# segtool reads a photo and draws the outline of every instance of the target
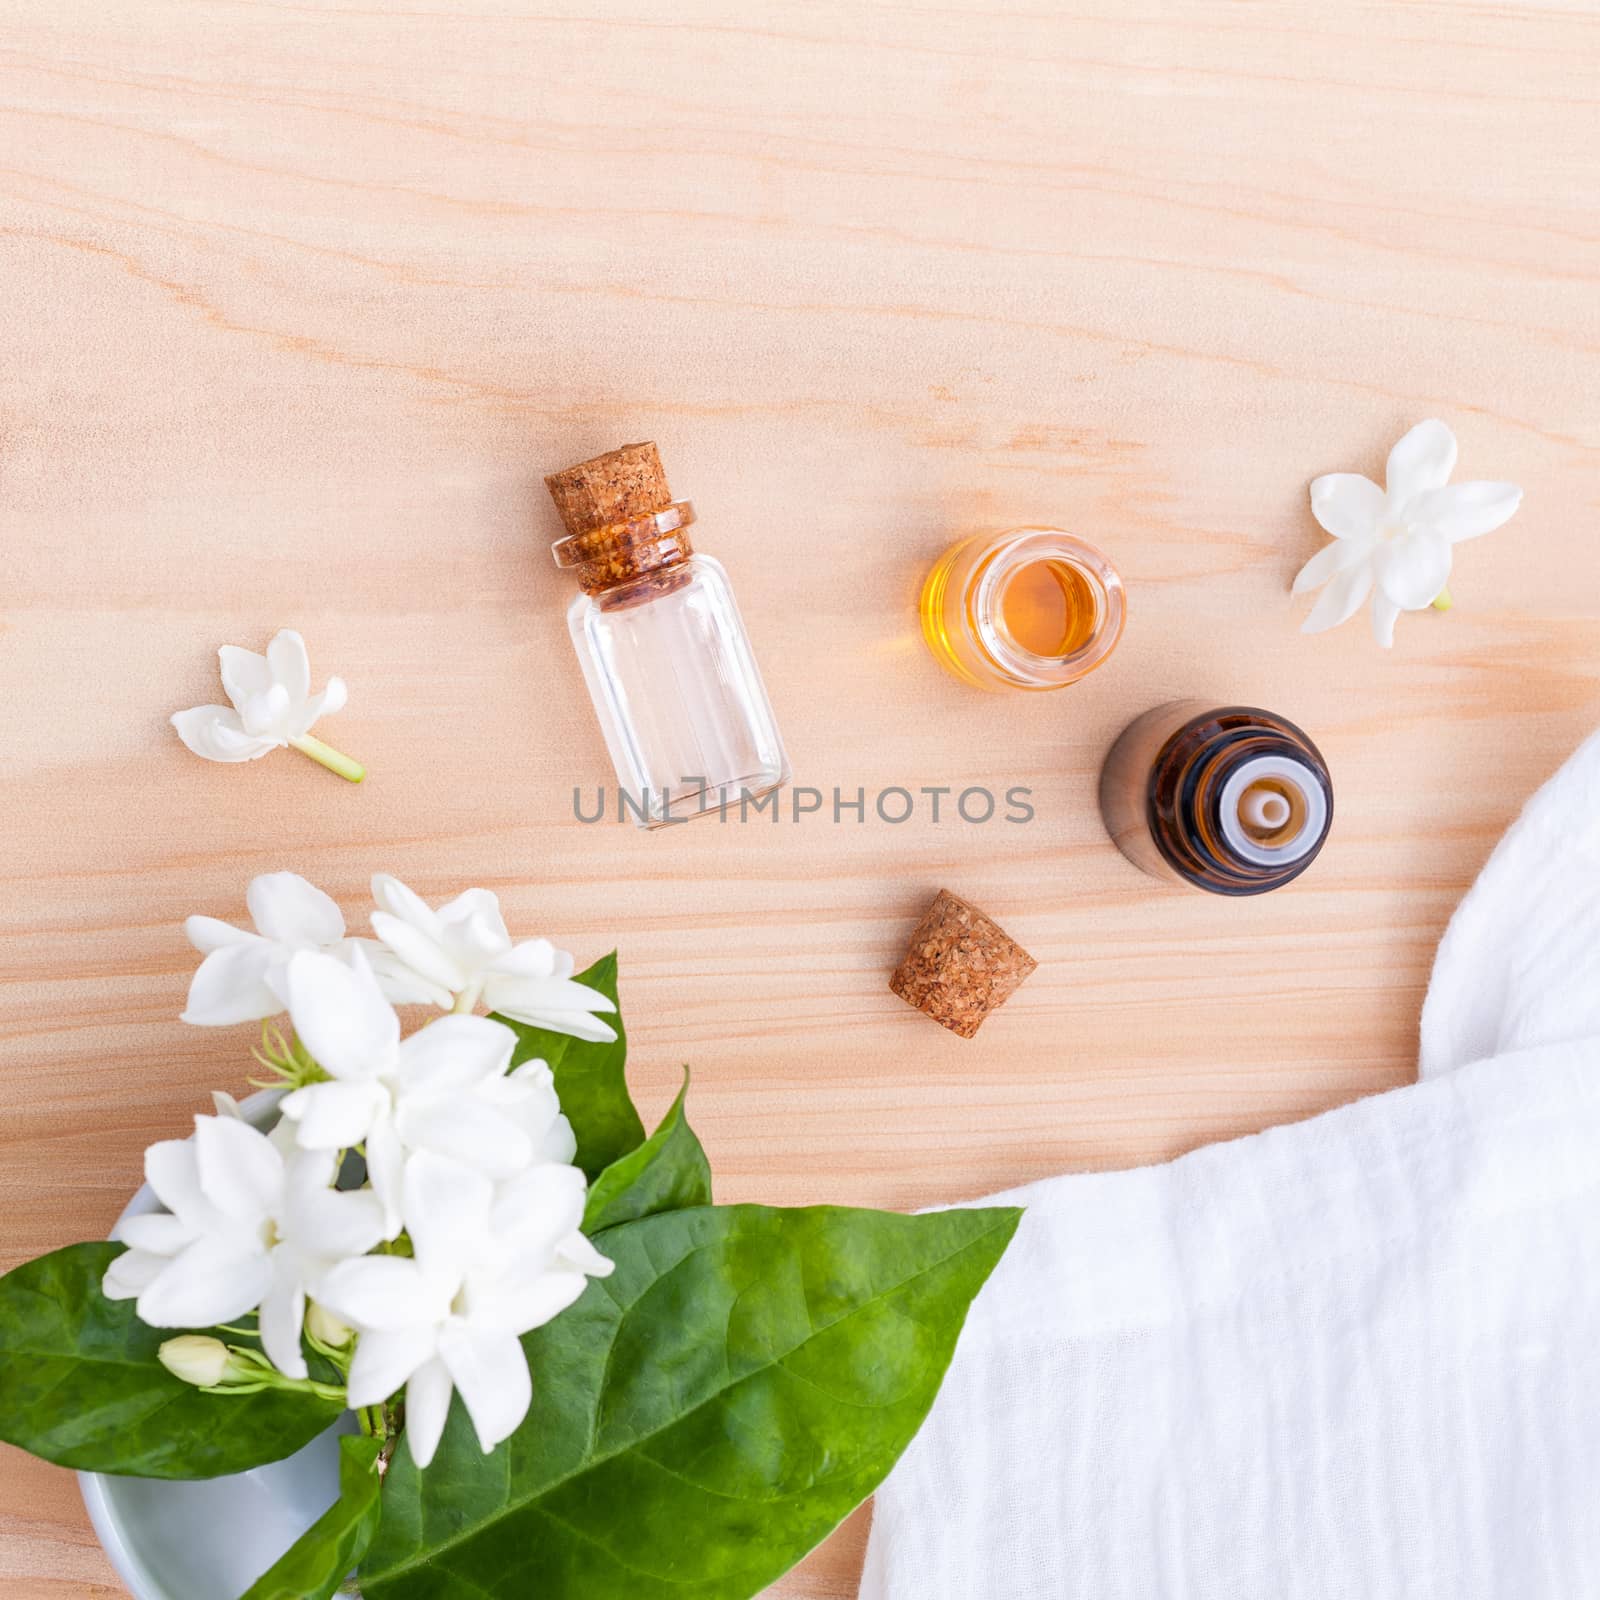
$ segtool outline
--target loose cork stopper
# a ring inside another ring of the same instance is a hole
[[[658,512],[673,503],[657,448],[653,441],[625,446],[548,476],[544,480],[569,534],[577,535]]]
[[[986,1017],[1009,997],[1036,968],[1037,962],[985,914],[946,890],[941,890],[913,933],[905,956],[890,979],[889,988],[906,1002],[965,1039],[974,1037]]]

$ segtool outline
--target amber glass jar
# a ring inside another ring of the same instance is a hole
[[[1192,699],[1157,707],[1135,720],[1116,741],[1101,771],[1100,804],[1106,827],[1123,854],[1150,875],[1223,895],[1255,895],[1283,886],[1304,871],[1322,848],[1333,817],[1333,788],[1325,761],[1309,737],[1294,724],[1272,712],[1245,706],[1214,707]]]
[[[1125,621],[1123,582],[1108,559],[1088,543],[1059,530],[1031,527],[969,537],[950,547],[934,565],[923,586],[920,609],[924,634],[936,659],[962,680],[986,689],[1055,690],[1077,681],[1105,661],[1117,644]]]

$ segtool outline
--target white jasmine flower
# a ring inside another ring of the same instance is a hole
[[[409,987],[396,1000],[426,998],[440,1007],[468,1011],[481,999],[490,1010],[523,1022],[593,1041],[607,1042],[617,1037],[613,1028],[594,1014],[616,1010],[608,997],[573,980],[574,958],[540,938],[514,944],[506,928],[497,897],[492,891],[473,887],[435,910],[395,877],[377,873],[371,886],[379,908],[370,918],[374,932],[405,971]]]
[[[286,1159],[290,1157],[300,1148],[296,1139],[294,1125],[279,1115],[266,1132],[266,1136]],[[235,1097],[226,1091],[212,1090],[211,1095],[215,1115],[249,1122],[241,1104]]]
[[[167,1211],[131,1217],[119,1223],[112,1236],[130,1247],[107,1268],[102,1288],[108,1299],[136,1299],[139,1318],[152,1327],[194,1328],[226,1323],[259,1308],[259,1332],[267,1356],[286,1377],[307,1377],[300,1339],[306,1296],[329,1267],[373,1248],[383,1236],[383,1211],[370,1191],[343,1193],[333,1189],[335,1156],[300,1151],[287,1160],[267,1136],[232,1116],[197,1116],[191,1139],[156,1143],[146,1151],[145,1176]]]
[[[185,934],[204,958],[192,981],[182,1021],[216,1027],[272,1017],[285,1009],[282,975],[291,957],[299,951],[331,951],[347,949],[345,921],[337,905],[327,894],[292,872],[257,875],[247,889],[247,905],[257,931],[253,933],[212,917],[195,915],[185,919]]]
[[[264,655],[226,644],[218,651],[223,686],[233,707],[206,705],[175,713],[170,720],[188,749],[207,760],[230,763],[254,760],[278,748],[293,747],[350,781],[360,782],[365,769],[311,735],[310,729],[320,717],[339,711],[348,700],[343,679],[331,677],[321,694],[312,696],[309,657],[301,635],[286,628],[273,637]]]
[[[350,1405],[378,1405],[406,1385],[407,1439],[418,1466],[431,1463],[445,1424],[452,1392],[459,1390],[485,1454],[512,1433],[526,1416],[533,1390],[520,1336],[552,1319],[579,1298],[590,1276],[607,1276],[613,1267],[580,1232],[586,1189],[582,1171],[566,1165],[537,1165],[498,1192],[487,1178],[448,1159],[424,1152],[407,1166],[403,1211],[415,1258],[379,1256],[344,1263],[328,1274],[321,1287],[324,1303],[359,1330],[349,1375]]]
[[[439,1018],[402,1042],[399,1019],[359,947],[355,948],[348,964],[324,954],[300,953],[289,962],[284,979],[296,1034],[331,1080],[302,1086],[284,1097],[282,1114],[296,1124],[297,1141],[306,1149],[334,1151],[362,1145],[372,1185],[385,1208],[388,1237],[399,1231],[401,1182],[406,1155],[427,1149],[460,1159],[494,1179],[508,1178],[533,1162],[536,1142],[506,1107],[512,1088],[496,1088],[499,1105],[476,1090],[504,1078],[517,1040],[509,1028],[486,1017],[461,1015]]]
[[[1295,594],[1319,587],[1323,590],[1301,631],[1316,633],[1345,622],[1373,593],[1372,625],[1378,643],[1392,646],[1395,621],[1402,610],[1422,610],[1442,598],[1451,572],[1453,545],[1498,529],[1516,513],[1523,491],[1511,483],[1482,481],[1448,485],[1457,457],[1456,437],[1442,421],[1428,419],[1410,430],[1389,453],[1384,490],[1360,474],[1329,474],[1313,480],[1310,491],[1313,516],[1335,541],[1310,559],[1294,580]]]
[[[523,1131],[531,1146],[533,1163],[572,1163],[577,1151],[576,1138],[568,1118],[562,1113],[551,1070],[543,1060],[529,1060],[507,1076],[484,1080],[474,1092]]]

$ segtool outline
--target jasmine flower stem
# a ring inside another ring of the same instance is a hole
[[[291,746],[337,775],[353,783],[360,783],[367,773],[364,766],[339,752],[313,735],[306,733],[290,739]]]
[[[280,1376],[268,1386],[281,1389],[309,1393],[327,1400],[342,1402],[346,1400],[346,1391],[342,1386],[323,1383],[313,1380],[297,1380],[285,1378]]]

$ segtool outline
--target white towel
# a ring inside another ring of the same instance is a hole
[[[1422,1082],[1289,1127],[1198,1151],[1159,1168],[1060,1177],[997,1197],[1029,1208],[1012,1246],[975,1305],[933,1413],[879,1494],[861,1595],[875,1600],[1600,1600],[1600,735],[1531,801],[1454,917],[1442,943],[1423,1017]]]

